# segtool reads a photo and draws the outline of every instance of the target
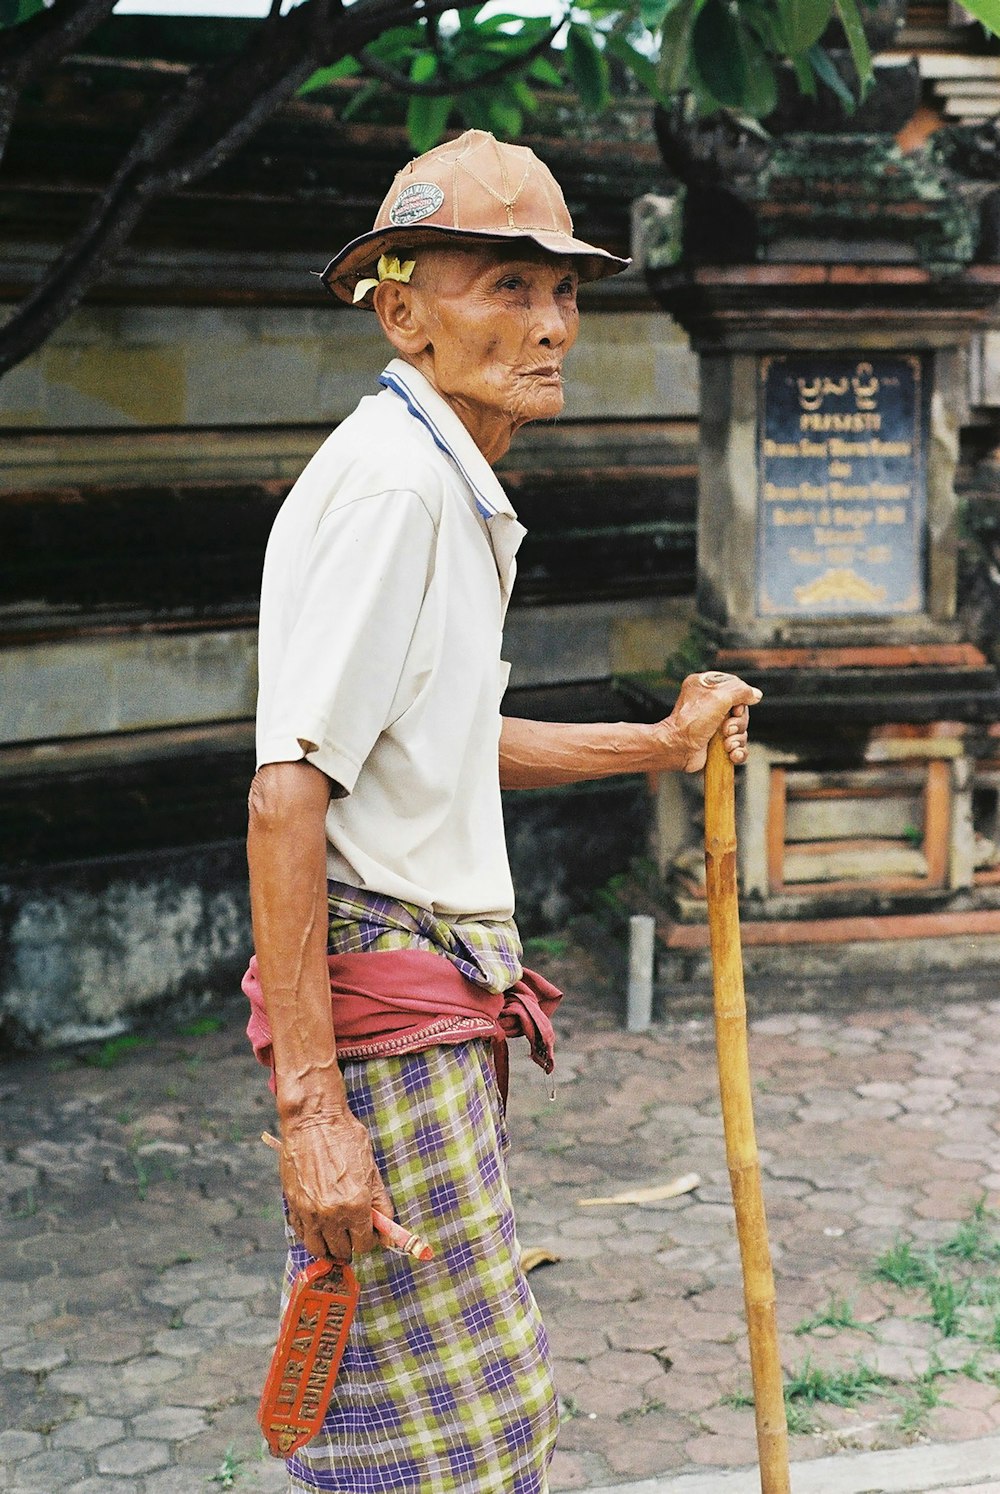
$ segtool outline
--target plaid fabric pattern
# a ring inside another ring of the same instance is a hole
[[[341,954],[417,948],[445,955],[470,982],[500,995],[522,977],[521,943],[514,921],[490,922],[465,919],[450,921],[436,916],[427,909],[330,880],[328,884],[329,927],[328,954]]]
[[[346,1063],[345,1075],[351,1107],[371,1132],[376,1157],[401,1221],[419,1230],[436,1252],[425,1264],[379,1249],[353,1262],[362,1291],[327,1418],[318,1437],[288,1460],[289,1490],[322,1490],[332,1494],[547,1494],[546,1470],[556,1437],[557,1413],[546,1334],[522,1270],[506,1173],[507,1137],[486,1043],[477,1041],[390,1059]],[[285,1289],[310,1256],[291,1236]]]

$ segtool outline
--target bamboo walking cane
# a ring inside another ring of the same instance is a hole
[[[777,1329],[774,1285],[753,1115],[737,890],[734,773],[720,730],[710,742],[705,772],[705,855],[718,1065],[726,1149],[741,1256],[762,1494],[790,1494],[786,1417]]]

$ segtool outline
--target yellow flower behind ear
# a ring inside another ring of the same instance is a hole
[[[360,280],[356,285],[353,296],[353,303],[358,304],[368,292],[384,280],[392,280],[408,283],[415,267],[415,260],[407,260],[401,264],[398,256],[383,255],[379,259],[377,266],[377,279],[371,278]]]
[[[401,264],[398,257],[383,255],[379,260],[377,269],[380,280],[390,279],[408,283],[415,267],[415,260],[408,260]]]

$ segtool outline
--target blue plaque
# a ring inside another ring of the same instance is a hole
[[[758,613],[765,616],[891,616],[920,613],[925,609],[926,451],[928,377],[925,358],[916,354],[848,356],[818,355],[764,355],[759,365]]]

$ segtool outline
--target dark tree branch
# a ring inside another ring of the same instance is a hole
[[[362,49],[358,57],[367,73],[406,95],[438,97],[463,94],[494,83],[513,74],[547,51],[569,18],[566,13],[544,37],[523,51],[469,79],[446,77],[437,81],[415,82],[398,69],[376,57],[368,48]]]
[[[16,67],[29,69],[34,73],[56,62],[72,50],[104,20],[111,14],[116,0],[53,0],[52,4],[18,26],[4,29],[0,34],[0,68]]]
[[[111,13],[116,0],[54,0],[53,4],[20,25],[0,32],[0,161],[4,154],[17,104],[24,87],[71,52]]]
[[[391,13],[393,25],[410,20],[415,0],[372,0],[343,9],[336,0],[314,0],[281,19],[278,35],[260,35],[237,57],[214,71],[204,110],[186,143],[186,157],[166,159],[162,190],[173,191],[196,180],[223,161],[321,66],[334,63],[360,49],[386,28],[385,11]],[[300,20],[295,31],[289,24],[294,17]]]
[[[251,105],[233,119],[231,124],[204,150],[174,163],[167,169],[147,179],[146,193],[158,196],[179,190],[200,179],[227,159],[259,129],[281,104],[291,97],[316,69],[315,58],[306,56],[287,74],[273,84],[271,88],[257,93]]]
[[[205,93],[205,75],[192,72],[155,121],[140,133],[91,212],[59,258],[0,331],[0,374],[16,364],[31,352],[70,314],[134,227],[152,194],[144,193],[144,183],[158,157],[170,147],[195,116]]]
[[[455,8],[455,0],[360,0],[345,9],[339,0],[308,0],[279,20],[266,36],[266,23],[236,58],[212,68],[192,69],[179,88],[135,139],[99,200],[64,251],[0,331],[0,375],[35,350],[77,306],[126,241],[149,204],[166,193],[191,185],[231,156],[317,68],[357,54],[386,29]],[[463,9],[482,0],[457,0]]]

